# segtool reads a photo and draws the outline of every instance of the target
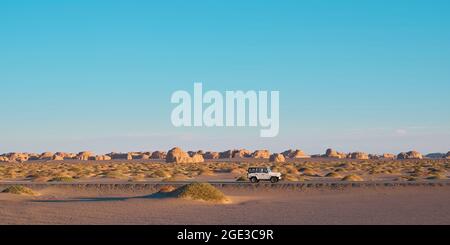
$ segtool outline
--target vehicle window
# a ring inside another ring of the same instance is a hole
[[[257,171],[257,173],[262,173],[262,169],[258,168]]]
[[[253,168],[249,168],[248,172],[251,173],[255,173],[255,169]]]
[[[268,170],[267,169],[263,169],[263,173],[268,173]]]

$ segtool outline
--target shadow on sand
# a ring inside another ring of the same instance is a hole
[[[80,198],[66,199],[56,200],[58,199],[52,200],[34,200],[31,202],[44,203],[62,203],[83,202],[104,202],[121,201],[125,201],[135,199],[159,199],[174,198],[172,194],[170,193],[164,193],[159,192],[152,194],[148,195],[131,197],[100,197]]]

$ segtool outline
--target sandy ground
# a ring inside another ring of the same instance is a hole
[[[304,190],[239,188],[229,187],[222,189],[232,200],[233,204],[214,204],[196,201],[176,199],[159,199],[148,197],[153,191],[139,190],[108,190],[50,187],[40,190],[41,196],[31,197],[0,193],[0,224],[446,224],[450,224],[450,186],[410,187],[374,187],[334,189],[308,189]]]

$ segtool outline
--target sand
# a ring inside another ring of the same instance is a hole
[[[0,163],[0,183],[16,182],[39,183],[53,182],[58,179],[67,182],[90,183],[97,183],[113,181],[131,182],[142,181],[164,182],[183,181],[223,181],[233,182],[240,177],[246,176],[247,169],[251,166],[271,167],[273,171],[281,173],[284,180],[293,182],[304,181],[336,181],[348,175],[355,175],[366,181],[426,181],[432,179],[450,180],[450,159],[397,160],[388,160],[384,159],[372,160],[335,159],[315,158],[311,159],[291,159],[286,163],[270,163],[266,160],[256,159],[242,159],[242,161],[231,160],[209,161],[197,164],[168,164],[160,161],[150,160],[122,160],[100,161],[80,161],[76,160],[54,161],[31,161],[24,163]],[[332,174],[339,176],[334,178]]]
[[[450,186],[360,187],[355,188],[350,186],[341,189],[317,188],[296,189],[284,188],[279,189],[259,188],[249,185],[238,187],[225,187],[221,189],[232,200],[232,204],[215,204],[204,202],[167,198],[169,199],[152,198],[151,194],[156,190],[144,189],[126,189],[128,188],[110,189],[74,187],[67,186],[63,187],[54,186],[39,188],[40,196],[31,197],[0,193],[0,224],[282,224],[439,224],[450,224]]]

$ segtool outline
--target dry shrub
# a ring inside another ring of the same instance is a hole
[[[331,172],[326,175],[325,176],[325,177],[334,178],[342,178],[342,175],[338,174],[340,173],[335,172]]]
[[[349,175],[348,175],[343,178],[342,177],[342,181],[348,181],[355,182],[364,181],[364,179],[360,176],[356,174],[351,174]]]
[[[7,193],[19,195],[33,195],[33,196],[38,194],[31,189],[20,185],[13,185],[15,186],[11,186],[3,190],[2,193]]]
[[[200,200],[214,202],[227,202],[228,200],[224,194],[219,190],[210,184],[208,183],[192,183],[187,185],[186,185],[179,188],[170,193],[172,197],[173,196],[178,198],[182,198],[196,200]]]

